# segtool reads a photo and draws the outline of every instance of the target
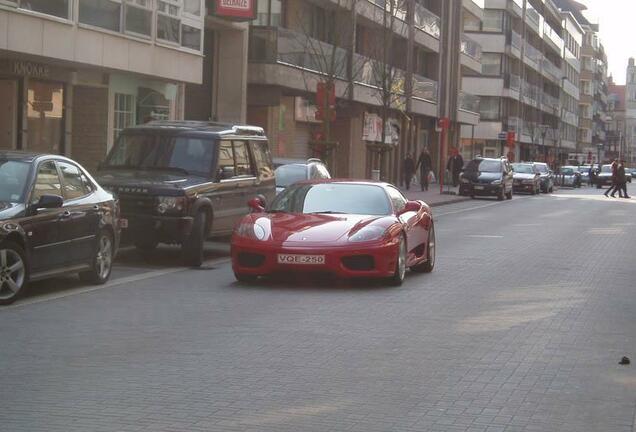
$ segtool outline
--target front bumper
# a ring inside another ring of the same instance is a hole
[[[134,214],[124,214],[120,217],[128,221],[128,227],[122,230],[122,243],[133,243],[137,241],[151,239],[163,243],[181,243],[191,234],[193,223],[193,218],[188,216],[161,216]]]
[[[514,192],[531,193],[535,190],[535,186],[534,184],[514,183],[513,186],[513,190]]]
[[[460,195],[491,196],[496,196],[500,194],[503,189],[503,185],[481,184],[464,184],[466,183],[460,185]]]
[[[343,278],[381,278],[393,276],[395,270],[398,251],[398,242],[353,245],[344,247],[310,246],[300,246],[276,245],[265,242],[261,244],[235,236],[232,238],[231,251],[232,267],[235,273],[260,276],[295,273],[300,274],[325,274]],[[325,255],[325,264],[278,264],[278,254],[309,255]],[[372,266],[364,269],[355,269],[344,264],[343,259],[350,261],[350,257],[365,257],[365,261],[372,261]],[[246,261],[250,261],[248,266]]]

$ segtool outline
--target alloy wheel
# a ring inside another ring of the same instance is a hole
[[[436,243],[434,226],[432,226],[429,234],[428,257],[429,265],[432,269],[434,267],[436,256]]]
[[[25,264],[21,256],[15,251],[11,249],[0,249],[0,300],[6,300],[10,299],[18,294],[24,285],[26,272]]]
[[[98,274],[101,279],[105,279],[108,277],[111,270],[112,262],[112,243],[110,237],[105,235],[100,238],[96,259],[96,263],[97,269]]]
[[[398,273],[400,281],[405,279],[406,269],[406,243],[403,239],[400,243],[398,257]]]

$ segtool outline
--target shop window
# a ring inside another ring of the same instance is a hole
[[[37,152],[50,153],[63,153],[62,141],[64,129],[64,89],[63,84],[33,80],[29,80],[28,88],[27,123],[28,138],[27,149]]]
[[[127,0],[125,5],[124,26],[126,32],[137,34],[150,37],[152,30],[152,3],[148,0]]]
[[[126,128],[134,125],[135,113],[135,99],[133,95],[115,93],[114,118],[114,142],[116,141],[121,131]]]
[[[181,39],[183,47],[190,48],[195,50],[200,51],[201,47],[201,30],[184,24],[182,27],[182,32]]]
[[[19,0],[18,4],[20,8],[37,12],[62,18],[69,19],[69,0]]]
[[[180,26],[181,22],[180,17],[180,8],[179,3],[172,1],[171,2],[159,0],[157,7],[157,38],[160,39],[178,44],[180,41]]]
[[[158,91],[144,87],[139,87],[138,92],[137,115],[137,123],[146,123],[152,120],[166,120],[170,119],[171,107],[171,101]]]

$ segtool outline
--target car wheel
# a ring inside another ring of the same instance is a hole
[[[398,251],[396,263],[396,267],[393,275],[390,279],[391,285],[396,286],[401,286],[405,278],[406,270],[406,263],[407,257],[406,242],[404,237],[402,236],[398,247]]]
[[[436,242],[434,224],[432,224],[429,233],[428,237],[427,260],[410,268],[412,271],[420,273],[429,273],[433,271],[435,263],[436,255]]]
[[[94,256],[92,260],[92,266],[91,270],[79,274],[81,280],[87,282],[94,284],[103,284],[109,279],[112,269],[112,264],[114,256],[113,238],[107,231],[103,231],[98,234]]]
[[[28,266],[25,252],[22,247],[13,242],[7,241],[0,244],[0,304],[3,305],[11,304],[24,294],[26,283],[28,279]]]
[[[236,280],[242,283],[252,283],[256,281],[258,277],[258,276],[255,275],[238,273],[234,273]]]
[[[185,264],[194,267],[200,267],[203,262],[203,252],[205,237],[206,216],[205,212],[202,211],[197,213],[194,219],[192,230],[189,236],[182,246]]]

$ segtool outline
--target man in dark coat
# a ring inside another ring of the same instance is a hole
[[[611,184],[609,188],[605,191],[604,195],[607,197],[611,193],[612,197],[615,197],[615,194],[618,189],[617,188],[617,178],[618,164],[617,160],[614,160],[611,165],[611,172],[612,170],[611,179]],[[622,192],[620,195],[622,196]]]
[[[404,182],[407,190],[409,190],[411,182],[416,170],[416,165],[411,153],[408,153],[403,163],[403,168]]]
[[[419,167],[421,190],[424,191],[428,191],[429,183],[428,179],[430,171],[432,168],[432,159],[430,154],[428,148],[424,148],[420,154],[416,167],[416,171]]]
[[[616,187],[618,191],[621,198],[630,198],[627,193],[627,187],[626,185],[627,181],[625,169],[625,161],[621,160],[618,166],[617,171],[617,185]],[[616,190],[612,193],[612,197],[615,197]]]
[[[447,163],[447,169],[451,174],[453,187],[457,187],[459,183],[459,176],[463,168],[463,163],[464,165],[463,159],[458,150],[454,149],[453,154],[449,159]]]

